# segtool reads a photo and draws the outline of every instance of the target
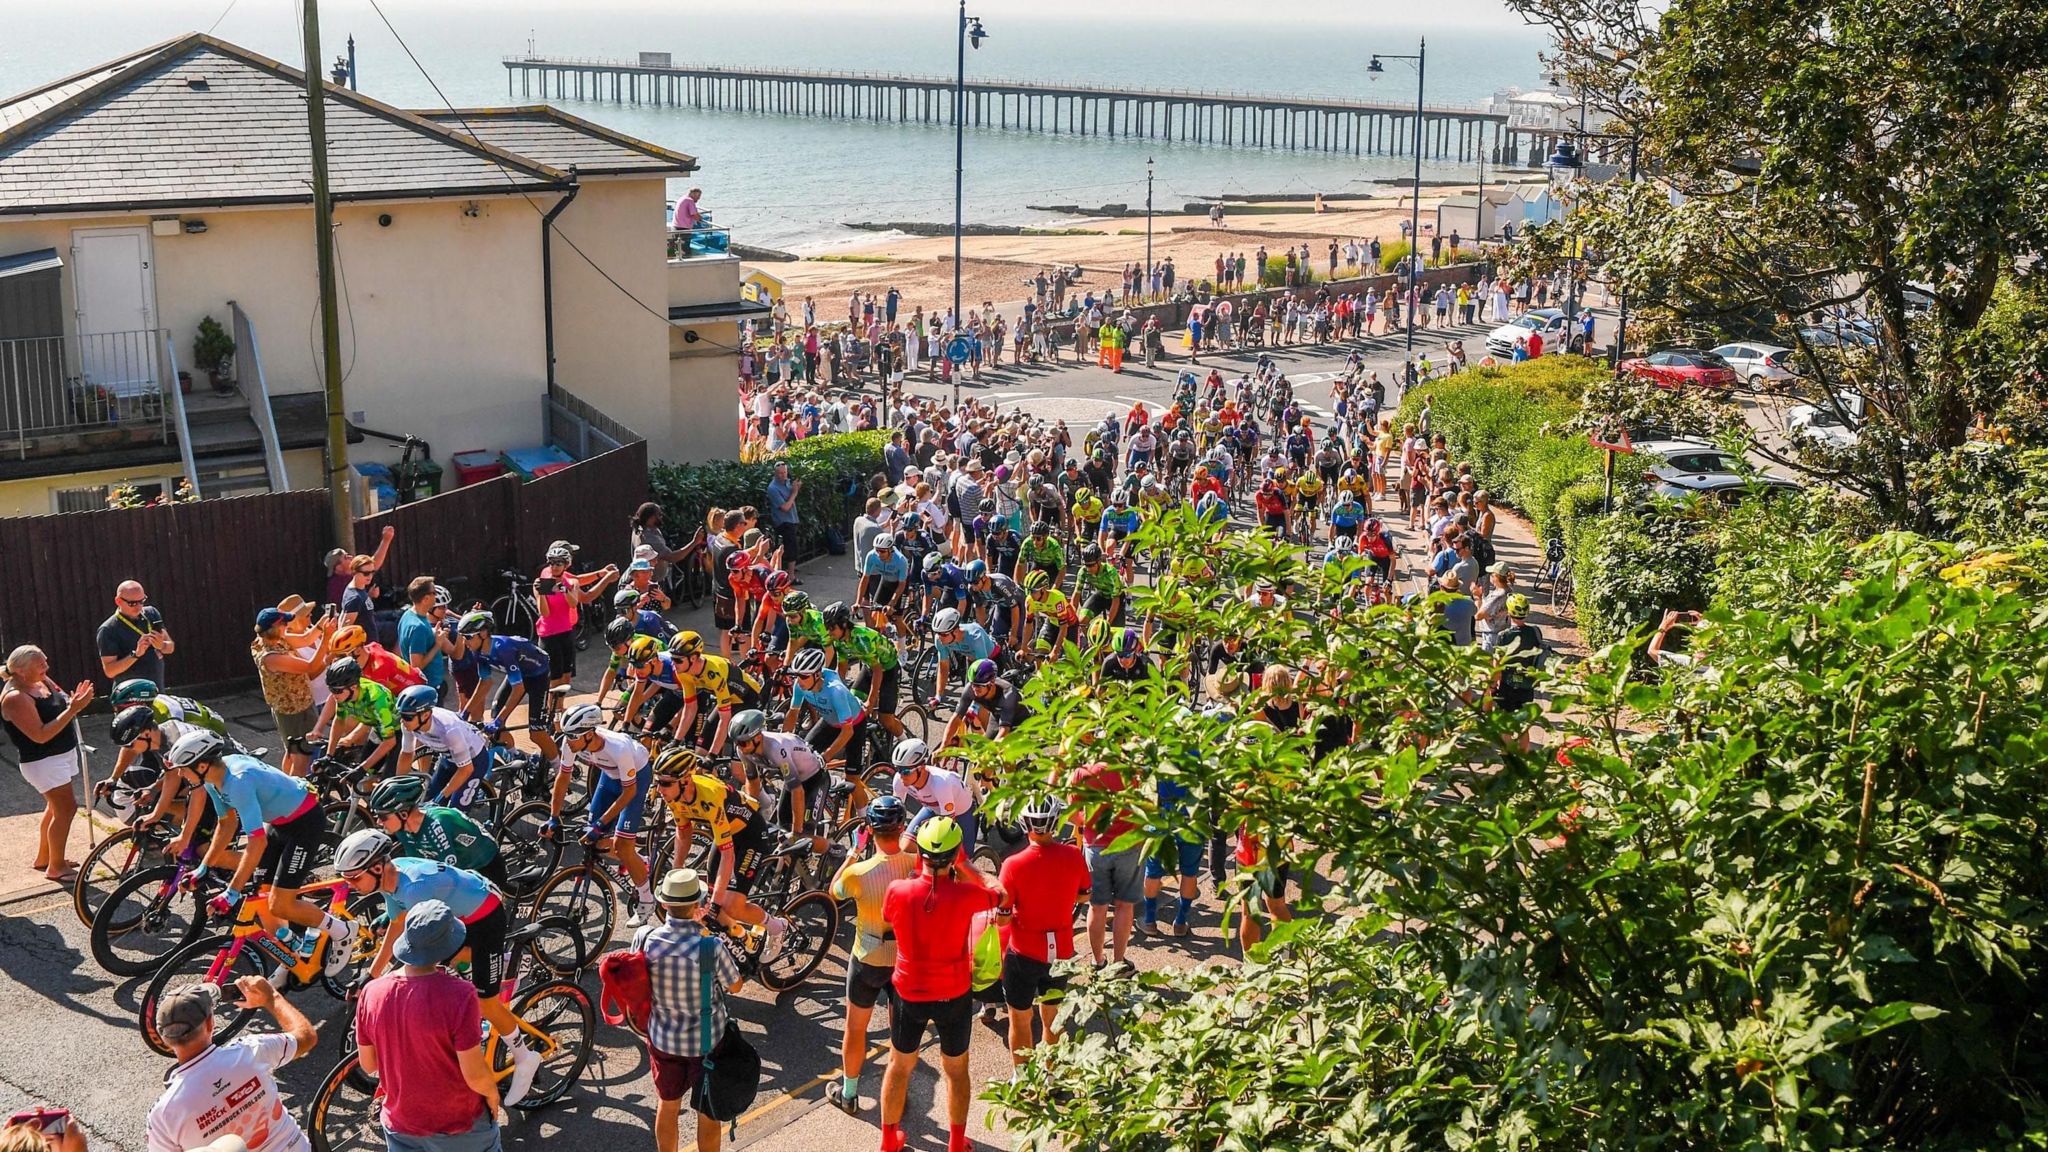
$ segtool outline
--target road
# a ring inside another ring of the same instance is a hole
[[[73,1108],[97,1150],[144,1152],[144,1117],[169,1064],[143,1046],[134,1019],[142,981],[112,981],[91,961],[86,934],[64,897],[31,887],[0,907],[0,1014],[18,1042],[0,1046],[0,1110],[40,1103]],[[837,952],[807,985],[778,999],[753,986],[741,993],[734,1013],[763,1056],[765,1077],[756,1110],[742,1125],[736,1147],[786,1152],[861,1148],[877,1141],[875,1100],[881,1068],[872,1059],[863,1080],[864,1111],[856,1119],[823,1103],[823,1086],[838,1075],[843,957]],[[569,1138],[582,1147],[646,1147],[654,1103],[645,1055],[622,1030],[600,1028],[600,1046],[580,1085],[565,1101],[507,1129],[507,1147],[534,1148],[544,1139]],[[1067,420],[1077,435],[1105,413],[1168,400],[1182,360],[1148,371],[1139,363],[1119,375],[1096,367],[1006,368],[968,393]],[[1221,937],[1219,904],[1205,880],[1190,939],[1139,938],[1131,957],[1143,969],[1214,962],[1235,953]],[[326,993],[305,989],[292,997],[322,1028],[319,1048],[280,1077],[290,1103],[302,1107],[334,1061],[344,1020]],[[1283,349],[1274,354],[1313,410],[1326,408],[1329,380],[1341,371],[1348,346]],[[914,1148],[944,1149],[943,1103],[934,1052],[927,1052],[910,1094],[908,1131]],[[827,556],[802,570],[805,587],[820,603],[851,595],[851,560]],[[978,1083],[1008,1073],[1007,1042],[1000,1026],[976,1025],[971,1064]],[[34,799],[15,772],[0,772],[0,825],[10,836],[33,819]],[[221,702],[251,744],[275,744],[260,703],[245,698]],[[1391,382],[1402,359],[1400,336],[1360,341],[1369,365]],[[1009,1148],[1010,1142],[984,1104],[974,1104],[969,1132],[980,1148]],[[1500,551],[1528,574],[1540,556],[1520,525],[1507,524]],[[1477,357],[1483,325],[1424,335],[1417,345],[1439,357],[1446,338],[1461,335]],[[594,690],[598,662],[586,657],[578,685],[583,692]],[[1250,366],[1250,355],[1216,358],[1228,377]],[[1421,543],[1399,523],[1396,530],[1411,558]],[[614,525],[585,525],[585,537],[611,536]],[[707,612],[680,622],[710,632]],[[870,1041],[885,1043],[884,1012]],[[96,731],[104,748],[104,716],[87,727]],[[102,752],[97,767],[104,773],[112,758]]]

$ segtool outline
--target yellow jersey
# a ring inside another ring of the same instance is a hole
[[[759,819],[758,803],[743,790],[735,789],[708,774],[694,773],[689,778],[694,799],[687,803],[679,798],[667,803],[680,835],[685,827],[692,824],[702,825],[711,836],[714,846],[723,848]]]
[[[703,668],[695,674],[687,674],[677,670],[675,674],[679,689],[689,698],[703,693],[713,696],[720,708],[729,708],[749,698],[759,698],[760,684],[742,670],[738,673],[740,684],[745,690],[745,695],[734,688],[733,681],[734,671],[726,658],[706,654],[702,656]]]

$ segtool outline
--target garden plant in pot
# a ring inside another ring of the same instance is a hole
[[[237,349],[233,339],[219,322],[209,315],[199,322],[194,343],[194,362],[196,367],[205,371],[215,391],[225,393],[233,389],[232,361]]]

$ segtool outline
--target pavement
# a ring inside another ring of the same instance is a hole
[[[135,1012],[144,981],[113,981],[90,960],[86,929],[71,910],[70,897],[28,871],[27,849],[41,805],[9,763],[0,766],[0,974],[0,1015],[20,1042],[0,1046],[0,1108],[9,1111],[37,1103],[71,1108],[96,1149],[145,1152],[145,1113],[160,1091],[168,1062],[147,1051],[138,1035]],[[735,1147],[780,1152],[852,1149],[878,1144],[879,1051],[871,1059],[862,1080],[863,1112],[850,1117],[824,1103],[824,1088],[838,1079],[844,954],[836,950],[805,986],[778,997],[752,985],[737,995],[733,1013],[764,1058],[764,1078],[756,1108],[742,1121]],[[564,1136],[584,1146],[645,1146],[655,1103],[645,1054],[625,1031],[600,1026],[597,1050],[581,1082],[563,1102],[508,1127],[504,1143],[516,1149]],[[1121,375],[1093,366],[1003,367],[968,393],[1065,420],[1077,433],[1107,412],[1127,410],[1134,401],[1163,405],[1185,360],[1178,356],[1151,370],[1134,360]],[[1354,345],[1388,381],[1403,358],[1399,335],[1356,342],[1273,351],[1307,406],[1327,409],[1328,387]],[[1235,957],[1235,945],[1222,938],[1220,904],[1204,880],[1189,939],[1135,937],[1129,955],[1140,969],[1189,966]],[[341,1005],[318,990],[303,990],[292,998],[319,1025],[323,1038],[314,1053],[282,1071],[279,1079],[291,1107],[303,1109],[337,1054]],[[912,1148],[945,1148],[944,1098],[935,1052],[928,1048],[913,1080],[906,1120]],[[237,736],[252,746],[277,744],[259,697],[253,691],[207,701],[227,714]],[[852,595],[852,558],[824,556],[805,565],[798,576],[820,603]],[[1007,1042],[1002,1027],[976,1024],[970,1062],[977,1085],[1009,1073]],[[1525,523],[1503,516],[1496,546],[1527,577],[1542,559]],[[1012,1148],[1013,1142],[986,1104],[974,1102],[968,1132],[978,1148]],[[84,721],[93,767],[102,776],[112,768],[105,714]],[[1437,359],[1446,340],[1459,335],[1475,350],[1484,325],[1420,334],[1417,345]],[[1396,516],[1392,521],[1408,572],[1420,561],[1423,542]],[[1567,620],[1551,619],[1539,599],[1535,622],[1567,646],[1576,640]],[[586,654],[576,682],[579,696],[593,692],[602,662]],[[1202,358],[1233,377],[1256,357],[1245,354]],[[677,615],[680,624],[710,632],[709,609]],[[886,1012],[877,1012],[870,1043],[886,1044]],[[589,526],[586,536],[611,535],[611,526]],[[910,389],[938,395],[936,387],[913,380]],[[80,821],[78,854],[89,832]],[[682,1148],[693,1148],[686,1121]],[[583,982],[595,994],[594,974]]]

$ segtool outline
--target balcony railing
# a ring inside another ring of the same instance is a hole
[[[92,447],[97,433],[107,444],[165,442],[169,433],[164,401],[165,388],[177,388],[164,331],[159,328],[87,335],[0,339],[0,452],[24,457],[38,451],[79,447],[71,443],[40,445],[36,442],[80,435]]]
[[[691,230],[669,230],[667,248],[668,259],[675,260],[704,256],[727,256],[730,243],[729,229],[702,227]]]

